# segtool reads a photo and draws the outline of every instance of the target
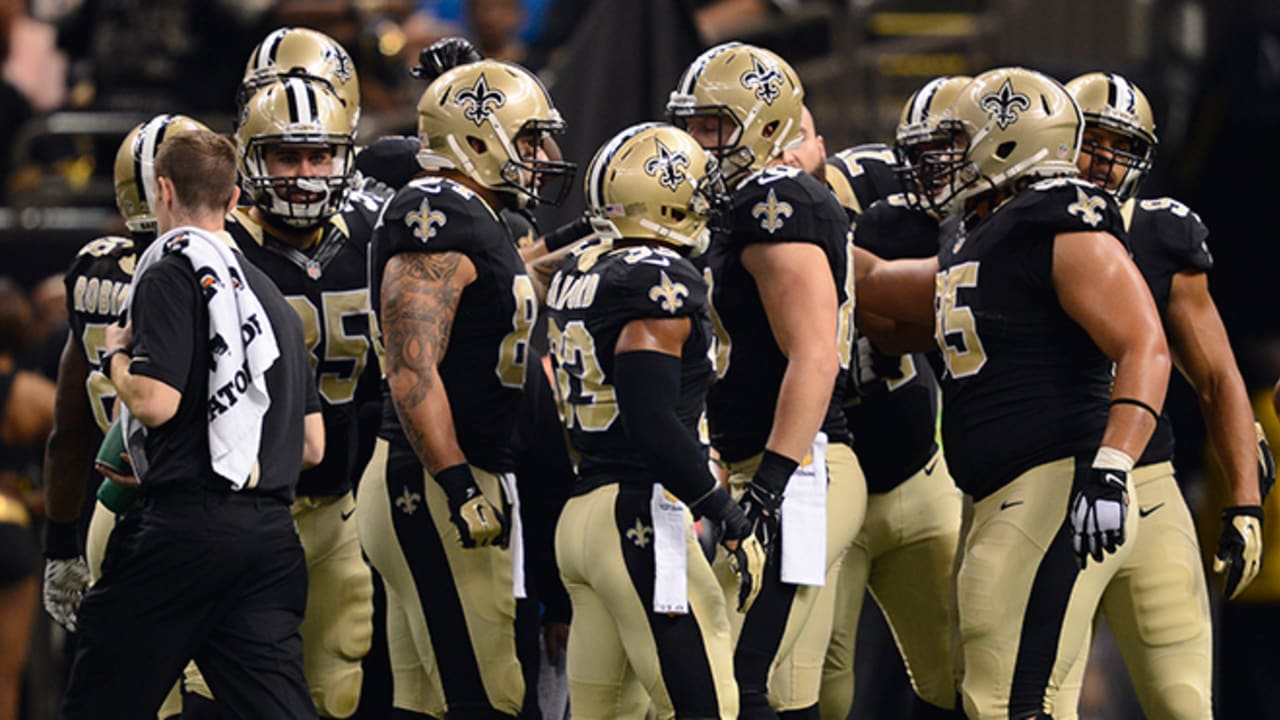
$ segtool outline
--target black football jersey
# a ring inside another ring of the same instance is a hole
[[[85,355],[90,370],[86,386],[90,408],[94,418],[96,430],[91,440],[93,448],[99,445],[114,416],[115,388],[102,372],[101,360],[105,353],[106,325],[119,320],[121,309],[130,291],[137,254],[134,241],[123,237],[108,236],[95,239],[82,247],[74,258],[64,278],[69,325],[77,346]]]
[[[946,368],[943,377],[943,443],[956,485],[976,499],[984,498],[1028,469],[1051,460],[1095,452],[1105,428],[1112,377],[1110,360],[1098,349],[1087,333],[1062,310],[1051,279],[1055,235],[1071,232],[1110,232],[1121,243],[1125,233],[1119,209],[1110,193],[1073,178],[1042,180],[971,226],[961,222],[944,222],[937,280],[935,334]]]
[[[901,200],[905,197],[904,187],[897,173],[900,166],[894,149],[883,143],[868,143],[844,149],[826,159],[826,177],[828,183],[843,207],[855,216],[868,210],[875,201],[896,196]]]
[[[476,267],[477,277],[461,294],[446,350],[438,369],[450,399],[458,442],[469,463],[494,473],[513,471],[512,437],[528,364],[530,331],[536,319],[537,300],[532,282],[505,223],[483,199],[465,186],[439,176],[416,179],[391,198],[375,231],[370,261],[370,284],[375,312],[381,322],[380,291],[385,264],[392,256],[404,252],[460,252]],[[402,442],[403,434],[388,392],[385,399],[380,436]]]
[[[270,229],[251,218],[249,208],[236,208],[227,217],[226,228],[246,257],[271,278],[301,319],[318,390],[325,429],[326,447],[322,464],[301,473],[298,486],[299,496],[335,496],[349,491],[364,468],[357,465],[359,439],[357,389],[361,382],[377,381],[364,371],[372,355],[373,331],[367,276],[368,246],[377,212],[387,195],[354,190],[343,209],[322,225],[320,239],[309,251],[301,251],[272,236]]]
[[[820,246],[827,256],[836,285],[840,322],[838,342],[842,368],[848,368],[853,339],[852,317],[854,301],[850,223],[844,210],[826,187],[802,171],[787,167],[769,167],[747,179],[735,190],[729,221],[730,233],[716,236],[708,253],[705,273],[711,293],[716,336],[715,350],[717,381],[712,387],[707,400],[712,442],[726,462],[741,460],[763,452],[773,421],[776,401],[787,361],[776,343],[753,277],[741,264],[741,250],[752,243],[806,242]],[[837,380],[822,429],[832,442],[851,442],[843,413],[844,381]]]
[[[551,280],[547,296],[549,348],[554,365],[560,411],[577,463],[580,480],[578,494],[610,482],[634,482],[647,485],[658,480],[627,436],[613,389],[614,351],[620,331],[634,319],[689,317],[693,327],[683,347],[679,406],[675,409],[682,424],[707,442],[699,428],[704,417],[704,399],[714,374],[709,352],[712,330],[706,288],[703,277],[688,260],[670,249],[640,245],[615,249],[609,244],[599,244],[569,256]]]
[[[867,480],[868,493],[887,493],[920,470],[937,452],[938,381],[926,355],[919,353],[890,357],[871,349],[867,338],[857,335],[854,364],[849,371],[849,391],[845,404],[845,415],[854,439],[854,448]],[[902,193],[895,193],[873,202],[855,219],[854,243],[885,259],[932,257],[937,254],[939,229],[936,221],[925,213],[908,208]],[[867,383],[859,381],[858,363],[871,358],[880,379]]]
[[[1132,256],[1150,289],[1161,317],[1165,317],[1170,299],[1173,276],[1180,272],[1207,272],[1213,267],[1213,260],[1207,244],[1208,230],[1197,214],[1184,204],[1169,198],[1130,201],[1121,210],[1127,225]],[[1163,414],[1138,464],[1145,465],[1172,460],[1174,455],[1174,436],[1168,416]]]

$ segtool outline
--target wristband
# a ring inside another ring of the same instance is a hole
[[[543,239],[544,244],[548,252],[554,252],[592,233],[593,229],[590,220],[585,214],[569,223],[561,226],[546,234]]]
[[[108,380],[111,380],[111,369],[114,356],[121,354],[131,357],[129,349],[121,347],[110,351],[103,357],[101,364],[101,372],[106,376]]]
[[[61,523],[50,520],[45,524],[45,557],[52,559],[71,559],[81,556],[76,522]]]
[[[1092,464],[1093,468],[1109,470],[1116,470],[1131,473],[1136,461],[1125,452],[1108,446],[1100,446]]]
[[[1134,398],[1122,397],[1110,400],[1109,408],[1118,405],[1125,404],[1137,406],[1151,414],[1158,424],[1160,420],[1160,415],[1153,407],[1142,401]]]
[[[467,499],[469,489],[475,486],[474,478],[468,464],[464,463],[459,464],[445,468],[435,473],[433,477],[441,486],[450,499],[458,498]]]
[[[705,494],[689,505],[689,509],[697,517],[706,517],[717,522],[722,521],[726,511],[735,504],[730,493],[717,483]]]
[[[798,466],[797,462],[766,448],[763,455],[761,462],[754,475],[753,482],[758,481],[768,490],[776,494],[782,492],[787,482]]]

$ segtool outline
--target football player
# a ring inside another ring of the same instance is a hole
[[[854,662],[858,623],[866,590],[870,591],[891,628],[916,695],[916,717],[958,717],[953,564],[955,560],[962,514],[962,502],[936,440],[939,386],[932,365],[923,353],[885,354],[859,331],[847,379],[850,389],[844,408],[868,488],[867,515],[853,546],[845,557],[829,601],[835,603],[832,628],[823,663],[821,716],[841,720],[848,717],[854,696]],[[933,257],[938,249],[938,222],[933,216],[909,206],[909,195],[920,191],[902,180],[896,149],[876,142],[847,148],[828,158],[804,150],[819,143],[808,111],[803,119],[806,141],[799,152],[785,154],[789,162],[824,180],[834,190],[855,225],[854,244],[887,259]],[[970,77],[954,76],[933,80],[908,98],[897,128],[897,149],[907,152],[931,137],[929,121],[951,104]],[[855,326],[864,321],[855,310]]]
[[[54,427],[48,439],[42,473],[48,519],[46,526],[44,605],[53,619],[71,631],[75,630],[75,610],[90,582],[99,576],[108,538],[116,531],[117,514],[87,492],[106,482],[92,467],[93,456],[110,425],[115,411],[115,389],[102,370],[107,325],[116,321],[130,288],[135,259],[155,236],[156,222],[150,207],[155,192],[154,161],[162,140],[197,129],[208,129],[200,122],[182,115],[162,114],[135,126],[120,144],[113,167],[116,204],[131,237],[104,236],[91,241],[79,250],[65,276],[70,331],[59,362]],[[182,710],[177,692],[171,693],[160,710],[160,718],[175,716]]]
[[[565,125],[541,82],[522,66],[485,60],[452,68],[431,82],[418,104],[421,163],[432,172],[402,188],[386,206],[375,232],[370,263],[370,287],[385,350],[386,400],[378,444],[362,479],[357,514],[364,551],[387,583],[395,709],[405,717],[514,717],[521,711],[524,689],[513,636],[520,533],[511,531],[516,503],[512,433],[527,368],[529,335],[536,317],[537,294],[498,211],[538,197],[571,175],[571,164],[547,160],[546,139]]]
[[[321,403],[327,446],[322,464],[301,473],[293,513],[308,560],[308,606],[302,626],[305,673],[320,717],[348,718],[358,705],[362,678],[361,662],[372,641],[372,581],[357,538],[353,486],[364,466],[359,463],[359,384],[378,380],[365,370],[374,344],[367,271],[368,247],[377,213],[388,194],[353,188],[354,129],[349,108],[322,83],[287,75],[254,93],[244,108],[236,133],[243,185],[253,205],[237,207],[228,217],[227,230],[248,259],[272,278],[302,320]]]
[[[271,31],[255,48],[250,55],[236,97],[236,121],[241,122],[244,108],[259,90],[273,84],[283,77],[298,77],[317,83],[330,92],[339,100],[351,128],[358,128],[361,111],[358,75],[351,57],[344,47],[328,35],[309,28],[285,26]]]
[[[1224,509],[1215,570],[1226,573],[1224,596],[1234,598],[1257,575],[1261,560],[1262,489],[1270,471],[1258,458],[1271,455],[1259,428],[1255,430],[1252,407],[1223,324],[1208,289],[1207,276],[1213,261],[1205,240],[1209,232],[1196,213],[1171,198],[1139,199],[1137,193],[1151,166],[1157,142],[1153,113],[1144,92],[1125,78],[1114,73],[1090,72],[1066,83],[1084,113],[1085,126],[1078,164],[1082,177],[1113,194],[1120,204],[1132,256],[1153,294],[1175,363],[1197,393],[1211,443],[1231,482],[1231,506]],[[1164,414],[1133,472],[1140,528],[1133,551],[1105,590],[1100,608],[1120,648],[1145,714],[1160,718],[1205,718],[1213,715],[1212,690],[1213,643],[1208,592],[1195,527],[1173,470],[1174,438],[1168,418]]]
[[[712,443],[729,469],[729,484],[773,559],[758,601],[736,628],[735,670],[742,718],[777,717],[776,711],[801,711],[818,703],[819,676],[771,691],[769,680],[773,668],[792,651],[829,570],[838,563],[858,532],[865,508],[865,486],[842,411],[843,387],[835,378],[852,354],[854,294],[849,222],[841,206],[821,183],[794,167],[768,167],[786,150],[799,144],[804,90],[790,65],[770,51],[740,43],[723,43],[703,53],[686,69],[668,103],[668,116],[718,157],[733,199],[726,232],[714,240],[705,260],[716,331],[717,379],[707,398]],[[797,500],[790,529],[782,515],[783,493],[794,475],[814,491],[805,507]],[[732,573],[720,573],[729,599],[737,596],[737,582]],[[794,534],[792,542],[778,543],[782,531]]]
[[[1167,386],[1170,360],[1155,306],[1121,239],[1125,230],[1113,196],[1078,178],[1076,162],[1083,119],[1070,93],[1054,79],[1021,67],[988,70],[964,87],[938,126],[953,135],[946,147],[921,152],[915,163],[927,202],[952,214],[943,224],[940,254],[934,259],[886,261],[858,248],[859,301],[867,310],[907,322],[895,332],[924,350],[935,344],[944,359],[942,433],[948,464],[959,487],[974,498],[974,513],[957,579],[965,713],[973,719],[1074,717],[1074,693],[1063,689],[1074,667],[1086,663],[1093,617],[1104,589],[1131,552],[1138,519],[1130,472],[1154,430]]]
[[[578,251],[555,273],[547,295],[549,339],[564,426],[577,459],[579,480],[555,532],[557,557],[574,609],[567,670],[575,718],[644,718],[648,705],[632,685],[642,685],[659,718],[738,718],[738,693],[733,678],[731,633],[721,588],[692,529],[692,514],[724,526],[723,542],[743,580],[737,610],[746,611],[759,591],[765,556],[742,509],[709,473],[704,442],[699,437],[706,392],[714,376],[709,350],[713,337],[705,281],[686,256],[701,254],[709,242],[708,220],[726,198],[716,159],[683,132],[666,124],[646,123],[624,130],[600,147],[587,172],[587,204],[607,240]]]

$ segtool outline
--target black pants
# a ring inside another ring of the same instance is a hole
[[[113,535],[106,550],[101,578],[86,595],[78,612],[80,641],[60,713],[60,718],[147,718],[153,715],[189,659],[195,659],[227,717],[266,720],[317,717],[302,671],[300,626],[306,605],[307,579],[304,555],[287,505],[272,499],[229,493],[200,492],[143,497],[136,532]]]

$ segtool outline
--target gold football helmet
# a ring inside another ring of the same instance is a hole
[[[419,162],[426,170],[457,170],[482,186],[511,196],[521,205],[543,202],[557,206],[566,196],[576,165],[561,160],[553,136],[562,133],[566,125],[546,89],[534,74],[517,64],[487,59],[449,69],[430,83],[418,102]]]
[[[784,152],[804,142],[800,127],[804,96],[803,87],[794,69],[783,59],[769,50],[737,42],[729,42],[714,47],[704,52],[685,70],[667,104],[668,117],[676,126],[691,132],[704,147],[717,155],[727,179],[731,182],[762,168]]]
[[[925,163],[933,163],[942,173],[939,179],[946,187],[936,200],[949,211],[958,210],[968,200],[991,190],[1009,187],[1018,180],[1078,175],[1076,164],[1084,122],[1079,108],[1069,92],[1057,81],[1041,73],[1021,67],[1004,67],[981,73],[963,88],[955,102],[939,122],[939,127],[953,133],[955,147],[921,153]]]
[[[302,77],[322,84],[339,99],[347,114],[352,128],[358,127],[361,110],[358,75],[349,53],[336,41],[324,33],[301,27],[280,27],[268,34],[251,52],[237,95],[237,118],[256,92],[285,76]]]
[[[945,189],[936,171],[938,159],[950,159],[936,154],[928,156],[932,162],[925,162],[925,152],[949,149],[953,142],[952,132],[940,127],[963,89],[974,78],[967,76],[956,75],[935,77],[913,93],[904,104],[895,133],[895,149],[900,161],[899,174],[908,192],[908,201],[916,209],[934,211],[932,199]]]
[[[354,170],[354,128],[340,100],[323,85],[297,77],[287,77],[256,93],[243,110],[236,134],[243,184],[252,201],[265,213],[292,227],[307,228],[316,226],[340,210],[350,188]],[[268,166],[268,149],[290,146],[311,149],[324,146],[332,152],[332,165],[325,175],[275,175]]]
[[[1084,116],[1086,128],[1100,128],[1116,132],[1129,142],[1128,151],[1116,147],[1102,148],[1098,142],[1085,139],[1080,152],[1091,157],[1087,178],[1102,177],[1107,178],[1105,187],[1122,203],[1133,197],[1150,170],[1158,142],[1155,130],[1154,116],[1146,95],[1135,85],[1120,75],[1112,73],[1092,72],[1075,78],[1067,83],[1066,87],[1076,100]],[[1111,169],[1114,164],[1126,168],[1119,182],[1112,181]]]
[[[114,184],[117,207],[132,234],[156,233],[156,220],[149,203],[155,196],[155,177],[154,164],[161,143],[165,138],[196,130],[209,130],[204,124],[187,116],[172,114],[161,114],[134,127],[125,137],[118,149],[114,165]]]
[[[585,185],[587,207],[594,217],[592,224],[601,236],[615,238],[649,238],[688,252],[692,256],[703,254],[710,241],[709,222],[728,202],[717,159],[701,147],[693,137],[671,125],[650,122],[634,125],[617,134],[600,148],[589,165]]]

